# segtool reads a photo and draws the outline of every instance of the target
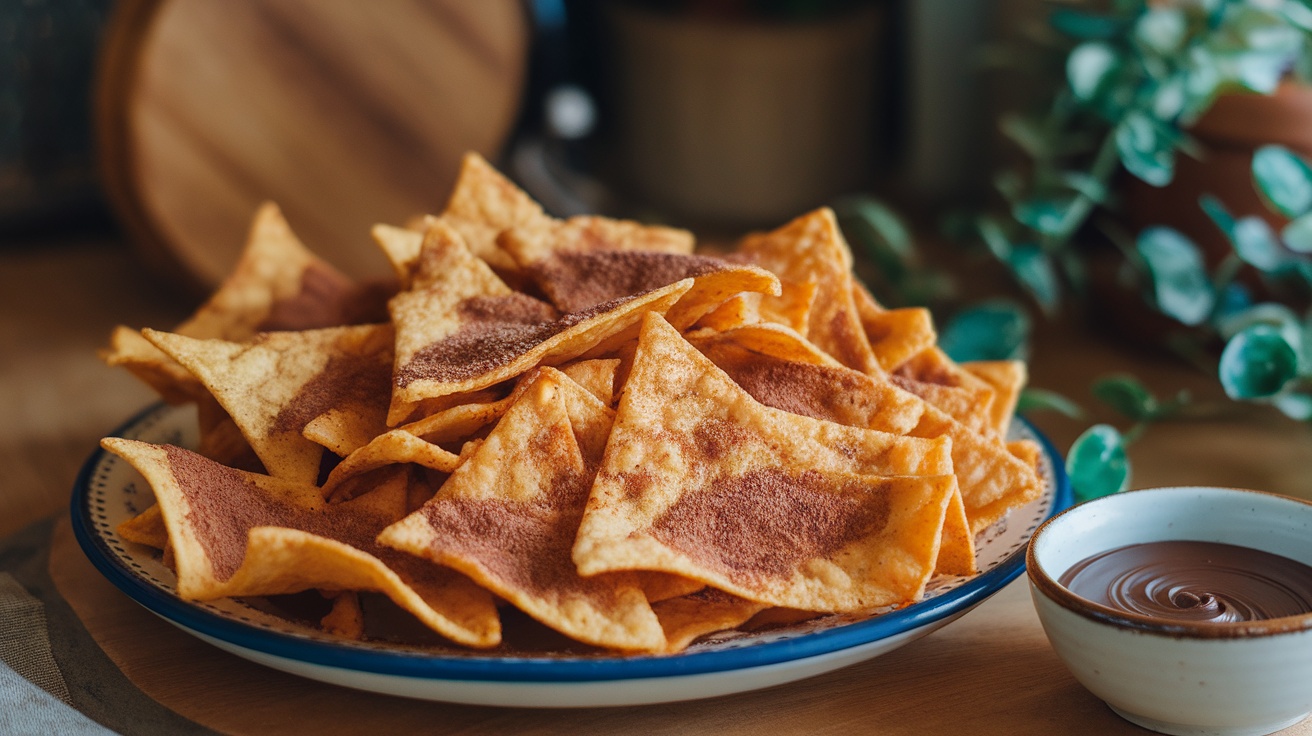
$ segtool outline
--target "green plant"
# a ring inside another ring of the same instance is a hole
[[[1284,78],[1312,79],[1312,7],[1304,0],[1182,0],[1150,3],[1139,0],[1116,0],[1102,11],[1088,11],[1065,2],[1051,13],[1047,29],[1035,35],[1043,50],[1062,59],[1064,74],[1042,114],[1003,116],[999,127],[1027,156],[1026,166],[1000,171],[993,180],[1007,207],[975,218],[975,232],[1045,313],[1056,313],[1071,296],[1081,301],[1088,292],[1087,248],[1095,213],[1115,209],[1114,181],[1121,171],[1157,187],[1171,182],[1177,155],[1203,156],[1188,130],[1219,94],[1236,91],[1271,95]],[[1274,212],[1293,219],[1277,236],[1261,217],[1233,218],[1218,199],[1205,196],[1199,205],[1234,245],[1234,253],[1209,273],[1198,247],[1180,232],[1160,225],[1126,236],[1111,218],[1094,222],[1124,258],[1123,269],[1141,285],[1147,303],[1186,327],[1172,339],[1173,347],[1214,372],[1231,399],[1269,403],[1298,420],[1312,420],[1312,318],[1289,307],[1312,292],[1312,167],[1282,147],[1266,146],[1253,159],[1253,179]],[[1125,448],[1151,423],[1187,410],[1188,396],[1160,402],[1129,376],[1096,383],[1093,393],[1134,423],[1124,434],[1109,425],[1096,425],[1079,437],[1068,454],[1068,467],[1080,498],[1118,491],[1129,479]],[[1258,292],[1238,278],[1243,270],[1258,273]],[[1217,360],[1206,347],[1217,341],[1225,344]]]
[[[1306,79],[1312,72],[1312,8],[1302,0],[1183,0],[1149,3],[1142,0],[1117,0],[1104,12],[1085,11],[1066,2],[1052,12],[1047,32],[1037,34],[1048,58],[1061,57],[1065,73],[1046,108],[1037,115],[1006,114],[999,127],[1028,156],[1028,166],[1006,169],[995,175],[994,184],[1007,203],[1007,214],[985,213],[976,220],[976,232],[1044,311],[1056,312],[1068,291],[1082,294],[1086,283],[1086,264],[1072,240],[1098,209],[1112,202],[1113,179],[1121,169],[1157,187],[1172,181],[1177,153],[1202,154],[1187,131],[1219,94],[1236,89],[1270,95],[1287,73]]]

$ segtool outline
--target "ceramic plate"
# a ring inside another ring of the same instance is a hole
[[[700,641],[678,655],[636,656],[541,654],[508,657],[451,648],[339,639],[233,599],[205,602],[184,601],[175,595],[175,577],[153,550],[123,541],[115,531],[116,526],[153,503],[153,494],[143,478],[122,459],[100,450],[85,463],[74,488],[71,509],[75,533],[86,555],[111,582],[147,609],[202,640],[255,662],[298,675],[353,688],[427,699],[473,704],[537,707],[573,707],[644,704],[703,698],[756,689],[805,678],[883,654],[946,625],[996,593],[1023,570],[1025,545],[1039,523],[1072,503],[1060,457],[1048,441],[1024,420],[1014,423],[1013,438],[1036,438],[1044,447],[1040,468],[1046,491],[1037,501],[1015,511],[977,537],[980,574],[970,578],[939,577],[932,581],[923,600],[905,608],[875,614],[827,616],[791,626],[753,633],[725,632]],[[197,423],[193,409],[162,406],[151,407],[115,432],[117,436],[194,447]]]

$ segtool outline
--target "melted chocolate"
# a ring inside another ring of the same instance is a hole
[[[1124,612],[1179,622],[1220,623],[1265,620],[1312,612],[1312,566],[1268,552],[1235,545],[1196,541],[1163,541],[1121,547],[1086,558],[1063,573],[1059,582],[1076,594],[1091,601]]]

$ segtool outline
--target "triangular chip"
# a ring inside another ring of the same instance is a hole
[[[932,347],[913,356],[896,369],[891,375],[898,386],[919,396],[973,430],[994,435],[993,407],[996,397],[995,391],[987,383],[959,366],[938,347]]]
[[[377,283],[357,283],[308,250],[295,236],[276,205],[266,202],[256,211],[245,248],[233,270],[208,299],[192,316],[172,330],[175,334],[196,338],[215,338],[241,342],[262,331],[297,330],[385,321],[386,300],[395,289],[394,285]],[[119,327],[112,333],[110,346],[101,356],[110,366],[123,366],[161,393],[164,399],[173,403],[194,400],[198,385],[185,370],[173,363],[150,343],[127,328]]]
[[[961,363],[963,369],[987,383],[994,390],[994,399],[990,411],[990,415],[994,430],[999,437],[1006,437],[1022,390],[1027,380],[1027,369],[1024,362],[1013,360],[997,360],[995,361],[974,361]]]
[[[700,636],[733,628],[749,620],[768,606],[758,602],[746,600],[712,588],[705,588],[691,594],[658,602],[653,607],[666,637],[666,653],[679,653]]]
[[[687,327],[737,293],[753,292],[777,296],[780,292],[779,280],[768,271],[754,266],[732,263],[710,256],[626,250],[557,251],[537,261],[520,263],[528,275],[561,311],[567,313],[580,312],[623,297],[645,293],[687,278],[695,279],[693,286],[667,314],[667,319],[678,328]]]
[[[595,469],[577,440],[567,401],[576,401],[576,412],[591,406],[591,423],[609,424],[611,411],[556,370],[543,369],[465,464],[454,472],[432,502],[381,533],[380,542],[458,569],[548,627],[584,642],[624,650],[656,651],[664,647],[664,635],[635,575],[622,573],[594,578],[580,578],[571,560],[571,548]]]
[[[621,361],[617,358],[595,359],[574,361],[559,367],[564,373],[586,390],[607,405],[611,404],[614,397],[616,376]]]
[[[852,290],[857,311],[866,336],[877,359],[885,372],[894,371],[910,358],[918,353],[935,345],[937,337],[930,311],[920,308],[884,309],[860,282],[854,279]]]
[[[805,333],[807,338],[845,365],[869,373],[882,371],[867,340],[854,303],[851,278],[852,256],[831,209],[823,208],[798,218],[774,231],[750,235],[740,241],[738,251],[742,256],[774,273],[785,283],[804,284],[814,281],[816,290]]]
[[[472,252],[495,269],[513,271],[516,267],[512,258],[497,246],[497,238],[502,232],[514,227],[539,225],[551,220],[537,203],[476,153],[471,152],[465,154],[455,187],[440,218],[461,235]]]
[[[576,216],[565,220],[543,219],[526,226],[513,227],[501,233],[497,240],[499,246],[512,256],[521,268],[546,261],[563,253],[581,253],[601,251],[643,251],[687,255],[693,252],[695,242],[692,234],[684,230],[595,216]]]
[[[934,568],[946,509],[956,486],[946,440],[914,439],[812,419],[760,405],[657,315],[648,315],[606,452],[575,546],[574,559],[583,575],[642,569],[680,574],[753,601],[812,610],[854,610],[910,601],[918,597]]]
[[[969,520],[969,536],[997,520],[1004,510],[1032,501],[1042,489],[1039,480],[1028,465],[1016,459],[998,439],[980,434],[924,400],[898,387],[883,376],[872,376],[840,366],[810,364],[796,361],[797,352],[776,350],[774,344],[735,340],[735,332],[691,337],[691,342],[759,402],[794,413],[847,425],[924,438],[948,437],[951,441],[952,471],[958,476],[964,514]],[[955,565],[955,569],[965,569],[966,565]]]
[[[468,646],[489,647],[500,642],[500,625],[491,596],[457,573],[380,546],[373,541],[377,533],[404,513],[407,490],[401,473],[392,484],[343,504],[325,504],[317,487],[227,468],[179,447],[154,445],[120,438],[106,438],[101,445],[126,460],[147,478],[157,497],[174,552],[178,594],[186,599],[205,600],[227,596],[274,595],[317,588],[335,590],[375,590],[383,593],[441,635]]]
[[[303,437],[304,426],[330,408],[350,414],[357,425],[382,429],[390,382],[392,331],[386,324],[289,332],[262,333],[246,343],[195,339],[147,329],[144,335],[199,378],[238,425],[270,475],[307,484],[317,482],[323,447]]]
[[[636,332],[637,322],[646,311],[667,311],[694,283],[689,278],[636,297],[618,299],[584,311],[556,317],[553,307],[522,294],[512,292],[480,261],[472,256],[455,233],[438,225],[428,232],[414,289],[396,296],[390,305],[397,331],[396,362],[389,424],[405,421],[424,400],[483,388],[517,376],[538,365],[561,364]]]

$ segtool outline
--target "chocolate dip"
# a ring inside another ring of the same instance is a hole
[[[1082,598],[1124,612],[1179,622],[1204,623],[1247,622],[1312,613],[1312,566],[1275,554],[1251,548],[1214,542],[1190,541],[1161,541],[1121,547],[1086,558],[1061,575],[1060,583]]]

